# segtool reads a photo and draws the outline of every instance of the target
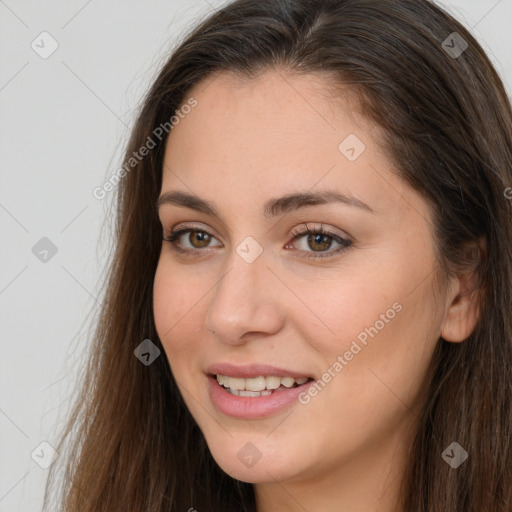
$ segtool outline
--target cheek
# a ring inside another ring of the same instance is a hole
[[[376,272],[369,266],[358,269],[351,265],[350,270],[342,269],[327,279],[305,281],[296,286],[310,311],[304,311],[304,306],[300,305],[300,322],[307,331],[304,336],[312,346],[328,360],[332,360],[350,349],[351,342],[358,339],[363,342],[369,337],[368,330],[377,322],[378,331],[385,330],[398,314],[393,305],[402,297],[396,282],[388,283],[381,273]]]
[[[201,298],[204,294],[199,282],[190,282],[176,267],[172,267],[166,262],[161,259],[158,265],[155,275],[153,293],[153,303],[155,326],[160,339],[168,355],[191,349],[191,340],[193,340],[193,332],[197,333],[197,321],[192,321],[201,311]]]
[[[176,283],[169,272],[165,270],[165,266],[159,261],[155,275],[153,291],[153,304],[155,324],[161,341],[165,341],[166,334],[176,322],[178,310],[183,308],[183,297],[181,293],[175,293],[176,287]]]
[[[438,338],[435,323],[435,313],[427,301],[415,296],[401,295],[397,293],[395,302],[378,300],[366,304],[365,313],[351,317],[350,324],[347,328],[347,336],[343,336],[335,357],[342,355],[343,368],[332,391],[336,395],[336,399],[348,401],[353,406],[352,410],[357,417],[354,421],[363,421],[365,415],[387,418],[384,422],[395,422],[406,412],[417,405],[424,381]],[[364,412],[359,409],[363,403]],[[329,360],[334,359],[334,352]]]
[[[322,441],[326,451],[343,452],[350,446],[357,446],[369,439],[376,439],[384,433],[398,431],[403,423],[414,417],[411,413],[420,403],[419,398],[424,376],[429,364],[436,341],[435,333],[426,329],[427,318],[432,319],[433,309],[426,306],[424,298],[414,294],[409,296],[398,288],[388,289],[386,293],[378,293],[374,280],[373,294],[360,293],[357,287],[347,289],[347,295],[343,296],[328,311],[324,309],[325,319],[330,312],[330,326],[336,333],[321,341],[319,336],[310,335],[309,340],[315,340],[317,352],[322,352],[325,360],[329,365],[322,369],[325,373],[320,377],[319,391],[304,408],[310,418],[317,418],[325,431],[324,439],[330,439],[329,443]],[[348,299],[348,293],[352,293],[352,298]]]
[[[393,391],[399,396],[412,401],[420,386],[439,336],[441,317],[435,306],[430,286],[431,279],[423,280],[431,269],[430,262],[420,265],[400,265],[400,255],[394,255],[383,267],[388,269],[384,272],[375,265],[351,265],[349,274],[330,280],[325,280],[319,288],[308,287],[306,295],[322,322],[302,324],[307,331],[303,335],[328,364],[321,371],[331,370],[336,376],[343,374],[343,378],[332,378],[337,382],[331,389],[343,388],[343,393],[347,392],[346,385],[368,404],[376,403],[385,396],[393,401]],[[414,283],[422,283],[415,287]],[[335,361],[339,363],[333,368]]]

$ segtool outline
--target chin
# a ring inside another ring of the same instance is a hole
[[[300,469],[297,464],[298,461],[291,460],[285,456],[286,453],[291,454],[298,451],[283,446],[277,447],[271,443],[262,435],[261,440],[257,440],[255,436],[233,437],[223,444],[215,441],[208,443],[212,456],[221,469],[231,477],[244,482],[256,484],[271,483],[278,481],[286,481],[298,476]],[[303,465],[305,460],[301,455],[300,460]]]

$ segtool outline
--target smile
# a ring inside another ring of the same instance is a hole
[[[273,375],[264,373],[259,375],[253,371],[247,372],[253,375],[242,377],[239,370],[236,377],[226,373],[213,373],[207,374],[208,393],[212,404],[216,410],[226,416],[242,419],[262,419],[282,411],[297,403],[299,395],[314,382],[314,378],[302,376],[298,377]]]

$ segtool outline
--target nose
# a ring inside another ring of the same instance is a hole
[[[254,334],[265,336],[277,333],[281,329],[284,322],[282,304],[278,295],[279,289],[273,283],[275,277],[269,269],[263,252],[254,262],[248,263],[234,251],[228,263],[226,271],[218,283],[208,309],[206,320],[206,328],[213,333],[223,342],[235,345],[243,344]]]

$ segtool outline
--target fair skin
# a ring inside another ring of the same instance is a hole
[[[434,301],[434,281],[437,273],[430,213],[425,201],[393,173],[393,165],[377,145],[378,130],[358,114],[354,98],[347,93],[334,102],[322,77],[294,75],[274,70],[248,80],[224,72],[188,91],[198,105],[174,127],[167,142],[161,192],[178,191],[193,194],[214,205],[217,215],[166,202],[158,208],[164,235],[192,224],[195,231],[184,234],[173,244],[164,240],[154,282],[154,313],[157,331],[185,402],[202,431],[215,460],[225,472],[237,479],[255,484],[258,511],[396,512],[395,501],[424,392],[423,380],[439,336],[451,342],[461,342],[473,329],[476,319],[474,304],[464,292],[464,279],[442,280]],[[306,405],[295,400],[284,408],[258,418],[234,417],[220,410],[209,395],[206,368],[219,362],[274,365],[318,380],[367,328],[372,327],[396,303],[402,306],[349,362]],[[275,216],[263,215],[266,201],[299,192],[318,192],[327,190],[357,198],[372,209],[336,202],[306,206]],[[304,230],[304,222],[311,229],[320,227],[352,243],[341,252],[335,252],[341,245],[333,237],[321,240],[303,235],[293,241],[293,235]],[[337,147],[353,133],[367,148],[352,162]],[[263,252],[250,264],[236,250],[249,235],[257,241]],[[236,455],[250,442],[262,457],[249,467]],[[188,253],[177,252],[173,246],[180,243]],[[307,259],[318,254],[331,257]]]

